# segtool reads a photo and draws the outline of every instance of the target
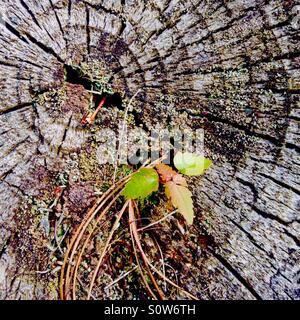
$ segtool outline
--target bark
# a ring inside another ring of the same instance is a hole
[[[192,289],[202,299],[299,299],[300,246],[299,185],[300,62],[299,27],[296,23],[296,1],[237,0],[233,1],[175,0],[144,1],[140,0],[111,1],[1,0],[2,16],[0,39],[0,229],[0,298],[5,299],[27,298],[36,299],[56,297],[55,289],[49,290],[49,283],[55,283],[55,277],[46,280],[34,271],[42,269],[46,253],[40,251],[41,243],[36,242],[33,216],[27,214],[28,201],[35,197],[47,203],[46,198],[53,192],[54,182],[60,172],[82,176],[81,168],[77,161],[85,142],[93,136],[93,132],[81,125],[80,121],[88,107],[90,96],[86,89],[92,83],[74,75],[74,66],[86,66],[93,75],[99,71],[108,78],[113,89],[124,99],[132,96],[140,89],[132,115],[134,123],[148,129],[155,125],[188,125],[191,129],[204,128],[206,153],[214,162],[214,167],[200,180],[192,179],[198,217],[193,231],[196,235],[203,234],[205,245],[200,247],[194,274],[186,281],[186,289]],[[104,126],[113,127],[114,116],[120,111],[116,106],[105,111]],[[25,256],[28,251],[33,252],[34,258]],[[44,247],[47,243],[47,237],[41,242]],[[86,207],[91,204],[86,198]]]

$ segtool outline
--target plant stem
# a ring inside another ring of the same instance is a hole
[[[95,281],[102,262],[104,257],[106,253],[113,235],[117,228],[118,228],[119,222],[123,214],[127,208],[128,206],[129,201],[130,200],[126,201],[123,207],[119,213],[115,222],[112,228],[101,255],[93,274],[89,289],[88,293],[87,300],[91,300],[90,299],[92,292],[93,286]]]

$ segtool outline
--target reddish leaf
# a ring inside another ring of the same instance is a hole
[[[179,174],[175,171],[169,166],[165,164],[159,163],[161,164],[156,165],[156,169],[160,177],[160,179],[162,183],[166,183],[170,181],[174,181],[176,184],[184,186],[187,186],[186,180]]]
[[[156,169],[160,176],[162,182],[165,183],[171,180],[172,180],[173,176],[178,174],[177,173],[177,172],[173,170],[170,166],[169,166],[165,164],[161,163],[156,165]]]

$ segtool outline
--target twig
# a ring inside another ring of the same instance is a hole
[[[154,236],[154,240],[159,250],[161,258],[161,262],[164,276],[166,276],[165,268],[165,264],[164,260],[163,253],[159,244],[156,238]],[[167,285],[165,279],[164,281],[165,293],[167,290]]]
[[[178,278],[176,270],[170,265],[166,263],[165,262],[165,266],[170,267],[168,268],[172,269],[173,272],[176,279],[176,282],[178,286],[179,281],[178,283]],[[177,290],[177,294],[179,294],[179,290],[180,289],[176,288]]]
[[[141,245],[139,237],[138,238],[137,225],[135,219],[134,210],[134,206],[137,209],[136,203],[132,200],[129,203],[129,221],[131,228],[132,226],[132,231],[133,237],[137,245],[142,256],[142,258],[144,262],[147,269],[148,274],[160,297],[163,301],[165,298],[163,293],[161,290],[158,285],[149,268],[149,266],[148,262]]]
[[[157,221],[150,224],[144,227],[138,229],[137,231],[142,231],[151,227],[165,220],[176,213],[177,211],[178,210],[174,210],[174,211],[170,213],[166,216]]]
[[[173,286],[177,288],[187,295],[189,297],[195,300],[199,300],[197,298],[179,286],[169,279],[161,272],[154,266],[152,264],[149,260],[144,251],[141,244],[138,234],[136,224],[134,221],[132,224],[132,226],[134,238],[138,246],[140,252],[143,258],[143,259],[148,266],[157,273],[160,277]],[[131,212],[131,217],[130,219],[134,218]]]
[[[99,104],[97,108],[94,112],[94,113],[88,115],[85,120],[87,123],[92,124],[94,122],[97,115],[99,111],[100,111],[104,104],[106,100],[106,97],[103,97],[103,98]]]
[[[62,255],[64,254],[62,249],[60,245],[61,243],[62,242],[58,240],[57,230],[58,228],[61,224],[64,218],[63,211],[60,216],[58,221],[56,220],[54,228],[54,234],[55,240],[57,247]],[[64,236],[66,234],[65,232]]]
[[[85,90],[88,92],[98,95],[102,96],[103,94],[103,93],[93,90]]]
[[[126,201],[126,202],[118,215],[116,220],[113,226],[106,242],[105,246],[99,259],[96,267],[94,271],[90,285],[88,292],[87,300],[89,300],[91,296],[91,294],[94,284],[97,275],[104,257],[106,253],[113,235],[117,228],[118,228],[119,222],[123,214],[127,208],[129,201]]]
[[[132,224],[130,223],[129,225],[131,238],[133,249],[136,260],[139,270],[139,272],[145,287],[149,293],[153,298],[155,300],[157,300],[157,298],[152,290],[149,285],[146,279],[142,268],[138,257],[137,250],[135,243],[135,241],[132,228]],[[131,219],[130,215],[131,215],[129,212],[129,220]]]
[[[60,298],[64,300],[67,296],[67,290],[69,283],[70,263],[68,265],[68,258],[71,263],[80,241],[86,229],[94,217],[103,206],[110,197],[122,187],[130,177],[130,176],[125,177],[112,186],[95,202],[94,206],[90,209],[78,228],[75,233],[71,240],[67,250],[65,254],[61,273],[60,282]],[[65,269],[67,266],[66,278],[64,278],[65,274]]]
[[[46,274],[50,272],[51,271],[50,267],[49,269],[42,271],[36,271],[37,274]]]
[[[83,283],[79,277],[77,279],[78,282],[86,293],[88,293],[88,291],[85,287]],[[91,297],[95,300],[97,300],[94,295],[91,295]]]
[[[93,233],[97,226],[100,221],[105,215],[118,198],[119,197],[121,192],[119,192],[113,199],[105,208],[101,213],[98,218],[97,218],[93,227],[90,231],[86,239],[77,259],[75,266],[73,280],[73,300],[76,300],[76,291],[75,293],[76,286],[76,282],[78,270],[82,259],[83,254],[88,244]]]
[[[137,269],[138,268],[137,264],[136,266],[124,274],[122,275],[111,283],[104,288],[104,290],[105,290],[114,285],[131,273]]]

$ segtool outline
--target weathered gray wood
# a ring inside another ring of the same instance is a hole
[[[56,298],[57,273],[45,280],[27,268],[26,259],[22,262],[16,249],[24,237],[24,248],[38,253],[37,244],[27,245],[25,231],[33,236],[35,232],[26,221],[22,223],[14,218],[15,210],[20,211],[30,196],[42,197],[54,187],[49,172],[54,175],[66,171],[72,175],[81,175],[76,153],[93,134],[79,124],[90,95],[82,87],[66,83],[64,76],[64,64],[75,65],[85,62],[89,65],[96,61],[103,74],[112,78],[112,89],[129,97],[141,89],[136,108],[143,110],[141,119],[147,129],[156,124],[187,125],[191,128],[205,128],[206,153],[214,160],[215,165],[201,181],[192,178],[198,215],[196,225],[190,232],[198,235],[204,233],[209,240],[204,247],[198,246],[198,255],[180,278],[186,288],[204,299],[299,299],[300,247],[299,184],[300,58],[299,31],[293,22],[297,1],[262,0],[242,1],[167,0],[147,1],[138,0],[112,1],[1,0],[5,22],[0,25],[0,155],[0,299],[27,298]],[[57,100],[57,96],[45,102],[33,102],[44,93],[48,94],[62,87],[67,88],[62,105]],[[104,110],[109,125],[120,116],[117,110]],[[44,266],[35,261],[37,270]],[[163,94],[166,102],[160,101]]]

